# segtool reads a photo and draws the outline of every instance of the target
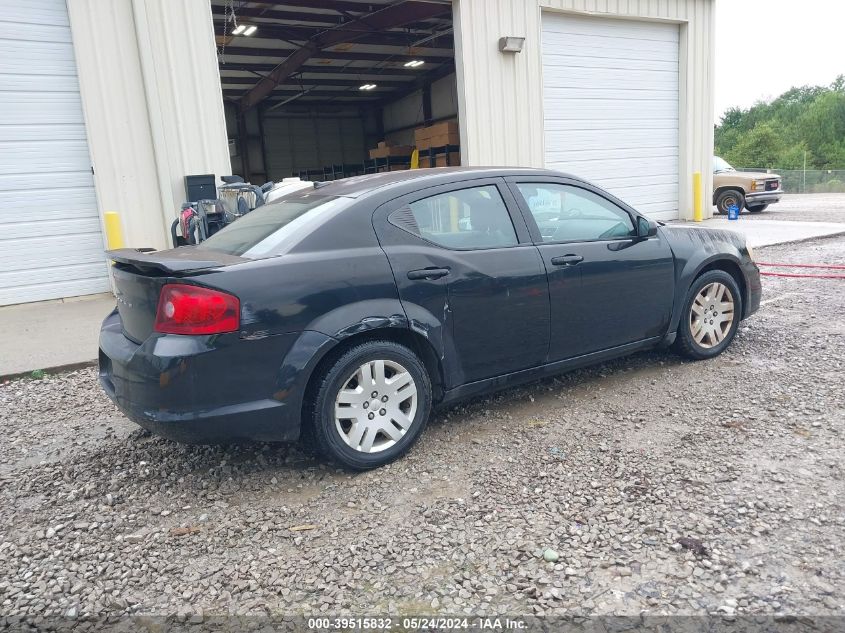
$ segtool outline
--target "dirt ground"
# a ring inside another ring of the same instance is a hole
[[[377,471],[357,475],[317,462],[294,447],[271,445],[203,447],[176,445],[141,432],[118,413],[100,390],[94,369],[0,385],[0,604],[5,615],[168,614],[181,619],[219,614],[301,613],[482,614],[767,614],[828,615],[845,613],[845,512],[845,466],[845,280],[765,278],[762,310],[742,325],[734,345],[719,359],[690,363],[669,352],[644,353],[474,401],[438,414],[409,456]],[[845,241],[842,237],[757,250],[760,260],[845,264]],[[769,215],[789,213],[787,203]]]

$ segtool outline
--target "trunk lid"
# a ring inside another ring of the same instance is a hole
[[[113,274],[118,311],[120,315],[125,336],[136,343],[141,343],[152,335],[161,288],[166,284],[226,266],[249,261],[243,258],[206,249],[198,250],[193,246],[163,251],[142,251],[134,249],[123,249],[107,251],[107,257],[115,262]]]

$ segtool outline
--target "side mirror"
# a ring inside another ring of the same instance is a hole
[[[641,239],[645,239],[656,236],[658,227],[656,222],[647,218],[638,215],[637,222],[637,236]]]

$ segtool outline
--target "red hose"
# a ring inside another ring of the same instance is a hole
[[[808,264],[773,263],[754,262],[759,266],[777,267],[786,268],[809,268],[826,269],[845,270],[845,265],[830,265]]]
[[[761,272],[760,275],[763,276],[784,277],[791,278],[805,278],[828,279],[840,279],[845,280],[845,275],[825,275],[803,274],[774,273],[772,272]]]

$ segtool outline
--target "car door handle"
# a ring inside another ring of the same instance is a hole
[[[550,262],[555,266],[571,266],[576,265],[583,261],[583,256],[571,254],[568,255],[553,257]]]
[[[431,268],[427,268],[409,271],[407,274],[408,280],[433,280],[441,278],[449,274],[450,270],[447,268],[439,268],[433,267]]]

